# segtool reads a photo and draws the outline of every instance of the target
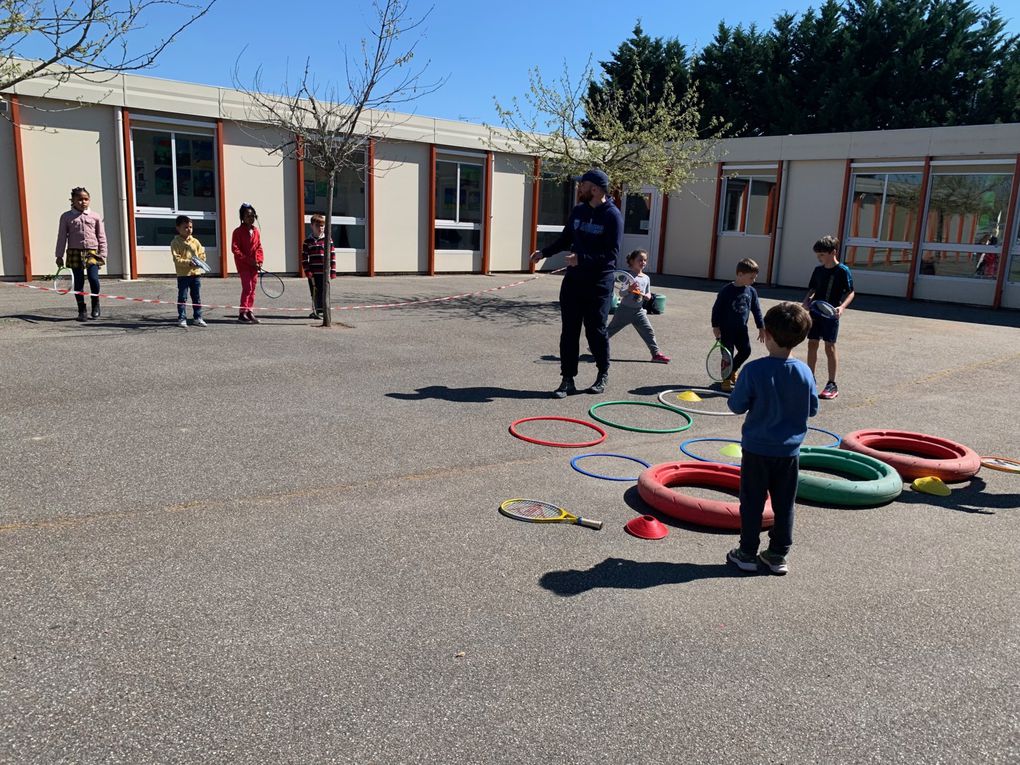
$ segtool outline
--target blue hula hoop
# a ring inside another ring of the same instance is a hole
[[[739,466],[741,462],[727,462],[700,456],[688,451],[687,446],[694,443],[705,442],[741,443],[739,439],[714,438],[696,438],[694,439],[689,439],[681,443],[680,448],[681,452],[687,456],[699,461],[714,462],[721,462],[724,464]],[[816,427],[808,426],[807,430],[818,432],[832,437],[834,440],[832,444],[825,444],[826,448],[837,448],[841,445],[842,438],[838,435],[830,431]]]
[[[839,448],[843,439],[835,433],[818,427],[808,426],[807,430],[824,434],[833,438],[833,443],[822,445],[827,448]]]
[[[719,442],[740,444],[740,439],[716,438],[703,438],[688,439],[680,444],[680,449],[682,453],[691,458],[699,461],[710,462],[715,462],[739,467],[741,462],[730,462],[703,457],[688,451],[687,447],[691,444],[701,442]]]
[[[649,463],[637,458],[619,454],[599,453],[593,453],[575,456],[570,462],[571,467],[580,473],[587,476],[604,480],[632,482],[636,482],[639,477],[614,477],[601,475],[587,471],[577,465],[578,461],[585,458],[594,457],[612,457],[627,460],[638,463],[646,468],[650,467]]]

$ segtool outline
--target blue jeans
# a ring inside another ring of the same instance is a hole
[[[94,296],[100,292],[99,265],[91,265],[86,268],[72,268],[73,286],[74,292],[79,292],[83,291],[86,274],[89,282],[90,291]],[[83,302],[85,296],[77,296]],[[94,297],[95,300],[99,299]]]
[[[187,299],[190,292],[193,309],[194,318],[199,320],[202,316],[202,312],[200,290],[200,276],[177,276],[178,293],[177,297],[178,319],[182,320],[186,318]]]
[[[740,549],[748,555],[755,555],[758,550],[766,495],[770,496],[775,520],[769,534],[769,551],[784,556],[789,552],[793,541],[794,508],[799,474],[799,457],[776,457],[759,455],[744,451],[741,461],[739,497],[741,522]]]

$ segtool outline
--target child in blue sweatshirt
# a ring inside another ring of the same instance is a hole
[[[728,400],[729,409],[737,414],[747,413],[742,430],[740,484],[740,508],[741,526],[740,545],[727,553],[727,560],[743,571],[756,571],[760,562],[776,575],[788,572],[786,557],[792,545],[795,499],[799,475],[799,452],[807,430],[807,421],[818,411],[818,399],[813,374],[805,363],[790,357],[792,349],[806,339],[812,323],[808,311],[798,304],[785,302],[771,308],[764,317],[764,341],[770,354],[747,365]],[[771,497],[774,520],[767,550],[758,554],[766,496]]]

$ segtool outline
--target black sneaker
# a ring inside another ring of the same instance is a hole
[[[564,376],[558,388],[553,393],[554,398],[563,398],[569,395],[573,395],[577,393],[573,378]]]
[[[782,555],[768,550],[764,550],[758,556],[758,561],[768,568],[771,573],[778,575],[785,575],[789,570],[786,558]]]
[[[738,547],[728,551],[726,558],[728,562],[733,564],[742,571],[749,572],[758,572],[758,559],[753,555],[748,554]]]
[[[588,390],[589,393],[596,394],[602,394],[606,389],[608,382],[608,372],[599,372],[599,373],[595,381]]]
[[[819,394],[819,398],[826,400],[830,400],[836,398],[838,395],[838,389],[836,383],[830,380]]]

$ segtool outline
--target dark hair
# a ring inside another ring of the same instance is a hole
[[[246,203],[242,203],[239,209],[239,218],[242,223],[243,221],[247,210],[249,210],[253,213],[256,220],[258,219],[257,212],[253,206],[245,202]]]
[[[183,224],[188,223],[192,223],[192,219],[186,215],[178,215],[175,220],[175,227],[179,227]]]
[[[647,259],[648,254],[646,250],[640,249],[635,249],[627,256],[626,261],[629,264],[640,255],[645,255]]]
[[[759,273],[760,269],[757,263],[752,259],[748,258],[744,258],[737,263],[736,268],[736,273],[740,274],[743,273]]]
[[[817,240],[813,246],[813,251],[816,253],[831,253],[838,250],[840,242],[834,235],[826,235]]]
[[[764,326],[777,344],[786,349],[791,349],[803,342],[811,328],[812,322],[810,315],[806,309],[800,304],[791,302],[783,302],[770,308],[764,318]]]
[[[84,187],[74,187],[71,191],[71,198],[73,199],[76,194],[83,193],[91,198],[90,192]]]

